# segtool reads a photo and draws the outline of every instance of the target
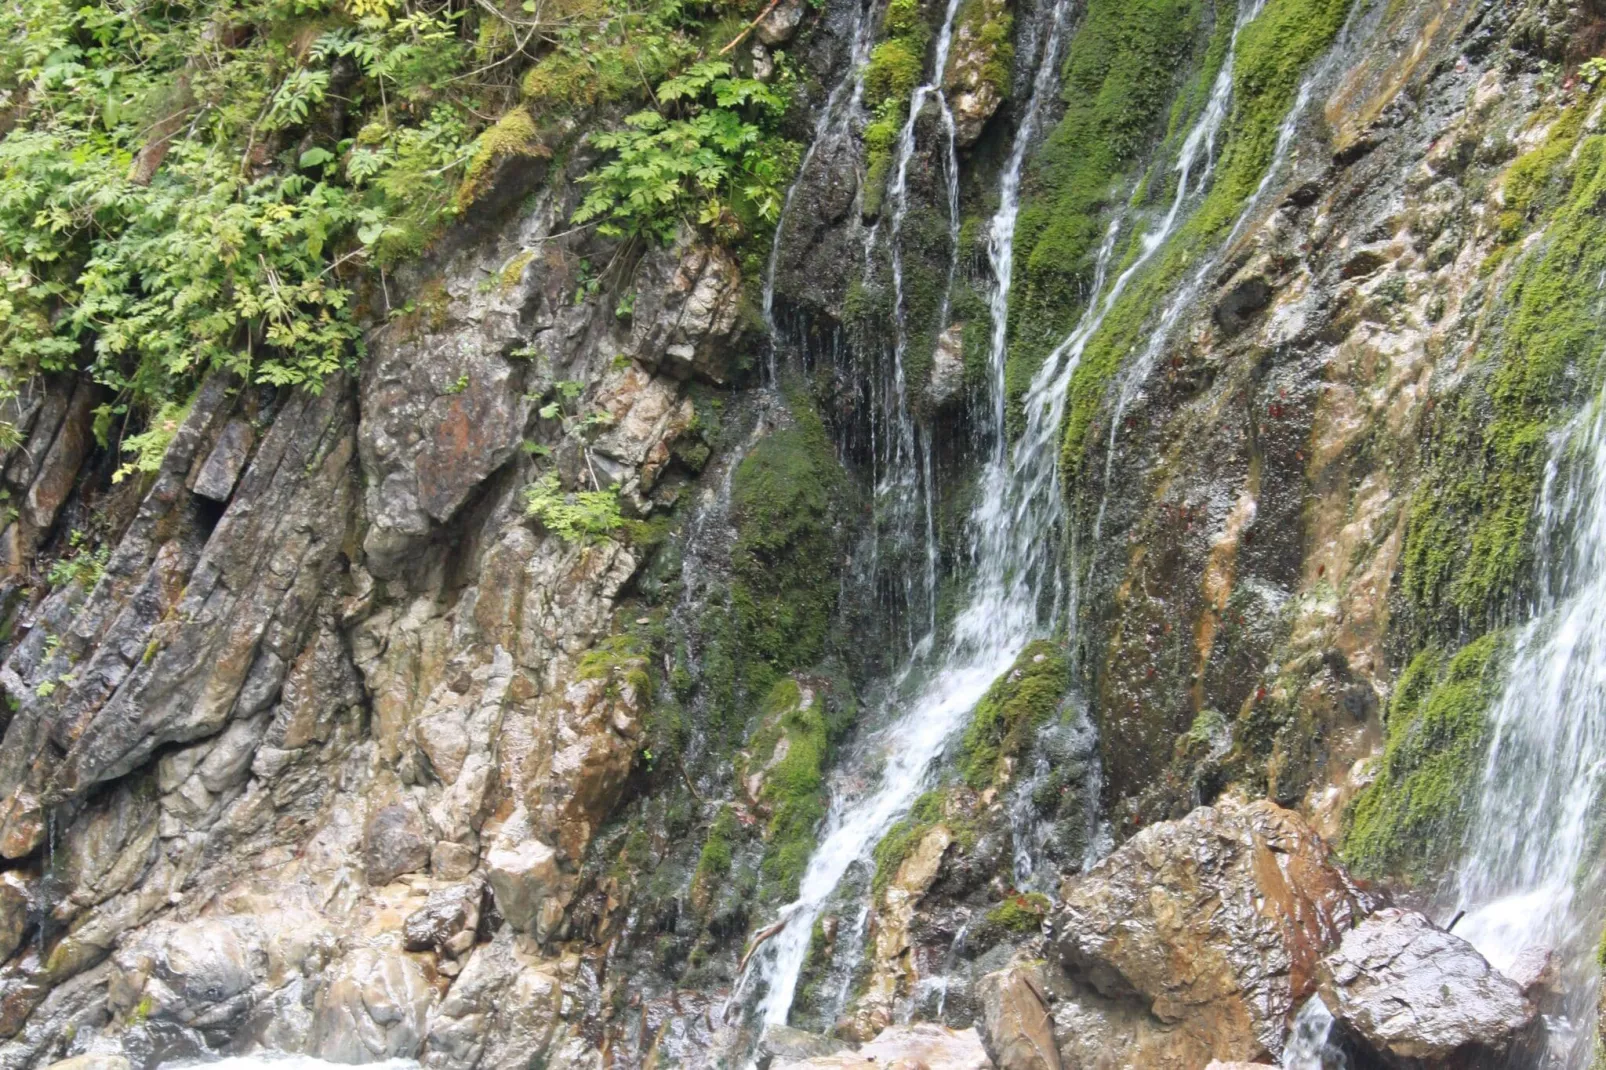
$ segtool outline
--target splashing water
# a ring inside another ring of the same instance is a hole
[[[1291,1033],[1279,1064],[1282,1070],[1348,1070],[1349,1062],[1342,1049],[1333,1041],[1334,1018],[1319,996],[1311,996],[1296,1014]]]
[[[1455,888],[1458,905],[1470,911],[1456,929],[1499,969],[1508,969],[1523,949],[1540,945],[1559,954],[1570,1020],[1588,1020],[1593,993],[1588,964],[1601,921],[1598,855],[1606,761],[1606,396],[1606,391],[1554,437],[1538,510],[1541,589],[1533,616],[1516,639],[1503,693],[1490,710],[1491,734],[1481,786]],[[1574,1045],[1565,1065],[1585,1065],[1588,1042]]]

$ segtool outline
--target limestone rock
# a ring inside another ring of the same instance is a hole
[[[260,994],[252,990],[269,976],[269,957],[262,925],[255,917],[202,918],[186,924],[165,923],[147,931],[142,939],[115,953],[108,991],[108,1004],[120,1013],[207,1029],[227,1028],[242,1019]]]
[[[883,1033],[891,1023],[897,997],[911,988],[918,976],[912,953],[910,930],[917,907],[937,877],[944,857],[955,838],[948,827],[939,823],[927,831],[900,864],[883,894],[877,913],[877,924],[872,952],[871,974],[864,993],[853,1006],[850,1015],[850,1036],[857,1039],[867,1039]]]
[[[830,1056],[842,1052],[847,1046],[844,1042],[830,1037],[780,1025],[770,1025],[765,1028],[760,1040],[760,1051],[780,1063],[795,1062],[821,1056]]]
[[[402,803],[393,803],[381,807],[369,816],[364,835],[364,857],[368,879],[371,884],[383,885],[404,874],[421,871],[429,867],[433,841],[415,807]]]
[[[486,872],[498,911],[512,927],[523,932],[536,933],[541,929],[543,917],[550,918],[550,907],[543,914],[543,909],[549,901],[556,903],[560,914],[570,892],[570,880],[561,870],[556,849],[535,837],[526,813],[518,811],[499,829],[485,858]]]
[[[684,242],[668,251],[650,253],[639,269],[632,331],[623,351],[648,368],[658,369],[677,378],[698,377],[720,385],[728,381],[732,372],[727,362],[736,338],[741,291],[741,271],[734,258],[720,247]]]
[[[918,1023],[910,1026],[896,1026],[885,1029],[877,1037],[854,1052],[817,1056],[806,1059],[772,1064],[772,1070],[912,1070],[990,1070],[993,1066],[974,1028],[956,1031],[933,1023]]]
[[[983,1013],[978,1031],[984,1047],[997,1070],[1061,1070],[1061,1059],[1056,1040],[1040,964],[1022,963],[984,976],[979,984]]]
[[[963,336],[964,324],[958,323],[949,326],[937,336],[930,374],[924,391],[927,402],[934,407],[941,407],[958,398],[964,386]]]
[[[401,953],[362,946],[338,962],[315,999],[310,1048],[317,1057],[336,1063],[367,1063],[392,1058],[413,1058],[418,1054],[424,1038],[426,1018],[434,993],[419,962]]]
[[[1361,906],[1361,896],[1300,817],[1265,800],[1245,805],[1227,799],[1214,808],[1198,808],[1185,819],[1148,826],[1081,878],[1066,881],[1060,909],[1053,915],[1055,950],[1070,972],[1110,998],[1137,998],[1162,1023],[1181,1025],[1215,1059],[1247,1061],[1280,1053],[1285,1030],[1295,1007],[1314,991],[1316,965],[1328,947],[1335,945]]]
[[[9,958],[20,945],[27,929],[31,896],[28,889],[19,876],[13,872],[0,873],[0,961]]]
[[[967,13],[955,28],[950,56],[943,80],[954,118],[956,141],[962,147],[969,147],[977,140],[986,124],[996,112],[1008,88],[1009,48],[1008,43],[1010,17],[1006,0],[980,0],[966,8]]]
[[[764,45],[771,47],[785,43],[792,37],[801,21],[805,8],[804,0],[779,0],[759,21],[755,29],[755,34]]]
[[[432,950],[445,953],[450,946],[453,957],[460,957],[473,943],[473,934],[480,921],[480,905],[484,890],[482,882],[476,880],[436,890],[430,893],[425,905],[407,917],[404,923],[404,943],[408,951]],[[455,944],[466,932],[468,945],[459,949]]]
[[[243,419],[234,419],[229,422],[197,474],[192,488],[196,494],[217,502],[227,502],[250,455],[251,449],[255,442],[255,434],[249,422]]]
[[[50,1064],[45,1070],[130,1070],[131,1064],[127,1057],[105,1054],[84,1054],[61,1060]]]
[[[1446,1070],[1502,1065],[1507,1051],[1528,1041],[1536,1023],[1536,1012],[1516,983],[1496,972],[1469,942],[1439,928],[1418,912],[1390,908],[1378,912],[1345,935],[1340,946],[1320,963],[1321,998],[1347,1030],[1392,1067]]]

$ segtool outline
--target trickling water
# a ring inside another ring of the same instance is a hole
[[[1483,778],[1455,888],[1458,905],[1470,911],[1455,931],[1472,942],[1497,969],[1507,969],[1523,949],[1542,945],[1561,957],[1570,1020],[1588,1020],[1593,994],[1587,963],[1601,926],[1599,849],[1606,764],[1606,395],[1605,391],[1554,438],[1538,511],[1541,589],[1535,612],[1516,639],[1504,690],[1490,712],[1491,735]],[[1580,1066],[1587,1063],[1589,1043],[1575,1043],[1565,1065]]]
[[[889,239],[894,318],[894,341],[892,356],[896,442],[885,485],[878,488],[878,498],[894,494],[907,503],[904,513],[918,509],[925,519],[926,539],[922,576],[929,629],[920,646],[928,650],[936,631],[937,554],[934,536],[934,499],[929,440],[920,435],[913,418],[905,369],[909,341],[901,237],[909,209],[908,171],[915,149],[916,125],[928,99],[937,101],[946,137],[945,171],[950,222],[950,289],[956,261],[959,225],[958,168],[954,124],[941,84],[952,42],[952,31],[960,0],[949,0],[935,47],[933,80],[914,89],[900,137],[889,195],[893,205]],[[940,331],[946,318],[948,297],[945,293],[937,326]]]
[[[936,1007],[934,1018],[940,1024],[944,1024],[944,1011],[953,973],[959,957],[964,952],[965,942],[971,921],[967,918],[956,931],[944,963],[943,972],[939,980],[940,992]]]
[[[1279,1066],[1284,1070],[1348,1070],[1349,1062],[1342,1050],[1333,1040],[1334,1018],[1319,996],[1311,996],[1297,1014]]]
[[[1099,546],[1113,479],[1117,440],[1127,411],[1145,385],[1182,313],[1192,305],[1255,213],[1259,202],[1287,160],[1299,124],[1310,101],[1314,85],[1326,75],[1329,66],[1343,50],[1335,47],[1329,51],[1327,59],[1301,84],[1295,100],[1280,127],[1272,159],[1253,194],[1249,197],[1228,235],[1182,285],[1172,293],[1140,357],[1128,365],[1120,377],[1109,427],[1109,436],[1105,452],[1104,491],[1092,530],[1092,545]],[[1230,52],[1214,87],[1224,94],[1231,88],[1223,85],[1223,79],[1231,80],[1232,56]],[[1205,145],[1207,153],[1213,151],[1213,134]],[[1179,195],[1187,178],[1184,174],[1179,181]],[[1213,161],[1206,165],[1206,177],[1213,167]]]
[[[816,123],[814,135],[799,165],[797,173],[783,200],[777,219],[765,275],[762,297],[762,312],[770,342],[767,364],[768,377],[771,384],[776,382],[779,333],[774,314],[775,284],[784,231],[797,193],[809,172],[810,166],[821,147],[832,144],[847,132],[851,118],[857,113],[862,96],[864,75],[873,41],[873,21],[866,10],[867,4],[861,0],[854,8],[850,36],[849,62],[842,79],[829,95]]]
[[[1009,296],[1013,279],[1013,246],[1020,199],[1020,186],[1026,155],[1036,135],[1044,103],[1052,96],[1057,80],[1060,45],[1072,0],[1054,0],[1044,47],[1037,66],[1030,95],[999,183],[999,205],[990,222],[988,234],[988,255],[993,281],[989,301],[992,330],[989,355],[991,373],[993,462],[1001,468],[1007,448],[1005,371],[1007,350]]]

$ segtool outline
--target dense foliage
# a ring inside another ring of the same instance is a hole
[[[207,369],[227,369],[256,382],[314,388],[360,355],[362,323],[391,311],[385,268],[424,249],[444,224],[473,206],[495,161],[508,154],[549,155],[570,128],[559,121],[578,106],[651,101],[618,131],[596,122],[590,137],[604,153],[574,220],[609,235],[668,237],[683,223],[709,225],[728,238],[773,215],[796,148],[772,132],[788,97],[786,71],[773,86],[738,77],[725,62],[695,62],[709,48],[704,22],[745,5],[527,0],[520,6],[441,0],[219,0],[70,3],[65,0],[7,0],[0,60],[0,391],[39,373],[83,371],[110,388],[98,427],[102,437],[183,397]]]

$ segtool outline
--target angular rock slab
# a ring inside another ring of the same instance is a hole
[[[1314,991],[1316,964],[1364,909],[1362,894],[1330,859],[1325,844],[1298,815],[1264,800],[1246,804],[1226,799],[1214,807],[1199,808],[1185,818],[1146,827],[1086,875],[1066,882],[1054,921],[1054,948],[1069,974],[1114,999],[1138,999],[1163,1024],[1179,1027],[1215,1059],[1251,1061],[1280,1053],[1293,1009]]]
[[[1000,1070],[1061,1070],[1062,1062],[1054,1034],[1054,1026],[1040,962],[1016,964],[983,977],[980,984],[983,1018],[980,1024],[980,1038],[994,1065]]]
[[[1466,1070],[1503,1065],[1506,1053],[1529,1042],[1538,1023],[1537,1013],[1516,983],[1495,971],[1470,943],[1438,927],[1418,912],[1389,908],[1376,913],[1343,937],[1341,945],[1320,964],[1320,998],[1348,1032],[1389,1066],[1409,1070]]]

